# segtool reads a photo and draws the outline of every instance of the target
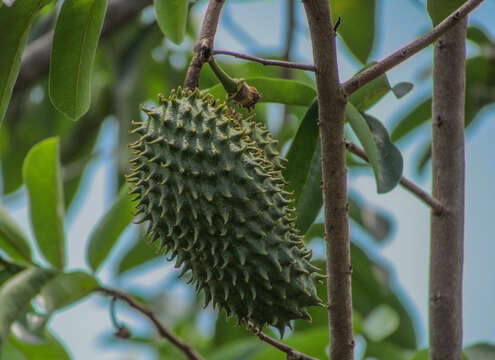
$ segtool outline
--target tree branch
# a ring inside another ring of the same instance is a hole
[[[215,49],[213,51],[213,55],[227,55],[255,62],[262,64],[266,66],[276,66],[285,68],[306,70],[315,72],[315,66],[311,64],[303,64],[277,60],[269,60],[250,55],[232,51],[227,50]]]
[[[53,32],[52,30],[29,45],[24,52],[22,59],[20,70],[14,89],[14,93],[28,89],[45,76],[49,70],[50,57],[53,38]],[[125,0],[110,0],[104,22],[101,37],[105,37],[117,30],[134,18],[147,6],[152,4],[152,0],[131,1]]]
[[[302,353],[294,349],[289,346],[278,341],[270,337],[257,328],[249,326],[250,330],[261,340],[274,347],[287,354],[287,359],[290,360],[317,360],[317,359],[308,355]]]
[[[105,287],[101,287],[97,290],[116,299],[124,301],[130,306],[140,312],[152,322],[162,337],[166,339],[181,351],[182,351],[189,360],[203,360],[203,357],[196,352],[192,347],[179,338],[172,332],[162,325],[153,312],[129,295],[121,291],[107,288]]]
[[[419,37],[405,45],[367,69],[356,75],[342,85],[344,93],[348,96],[366,84],[382,75],[387,71],[406,60],[438,39],[448,30],[457,24],[479,5],[485,0],[468,0],[458,9],[446,18],[429,32]]]
[[[200,74],[202,66],[206,63],[212,54],[214,40],[223,4],[225,0],[210,0],[203,21],[199,36],[194,48],[193,56],[187,72],[184,84],[184,88],[193,89],[198,87]]]
[[[467,20],[459,22],[441,37],[435,45],[433,73],[432,129],[432,193],[446,208],[441,214],[431,213],[430,283],[429,320],[430,358],[434,360],[439,359],[461,360],[462,356],[463,323],[462,306],[462,287],[464,247],[465,151],[465,138],[464,133],[465,115],[466,57],[466,36]]]
[[[329,277],[327,285],[328,307],[330,338],[330,359],[354,360],[354,348],[351,285],[351,271],[348,211],[346,152],[344,140],[344,134],[346,98],[340,87],[337,60],[337,53],[335,39],[328,0],[303,0],[308,20],[312,43],[314,63],[316,68],[315,74],[319,107],[318,112],[320,131],[322,166],[322,186],[325,214],[326,264]]]
[[[440,213],[444,210],[444,206],[436,199],[429,194],[419,186],[411,180],[410,180],[402,176],[399,182],[402,186],[404,188],[421,200],[432,209],[435,213]],[[366,154],[359,146],[352,142],[346,140],[345,144],[348,151],[349,151],[363,160],[369,162],[368,156]]]

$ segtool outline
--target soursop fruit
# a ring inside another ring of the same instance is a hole
[[[137,127],[130,131],[141,137],[129,147],[136,153],[127,181],[132,184],[130,194],[136,194],[138,222],[149,221],[149,233],[170,256],[170,260],[176,258],[176,267],[182,267],[181,276],[190,273],[190,282],[195,284],[197,291],[204,290],[207,304],[211,301],[231,315],[237,315],[240,324],[261,328],[267,324],[277,327],[282,333],[293,319],[311,319],[306,307],[322,304],[316,293],[315,283],[324,278],[310,262],[311,252],[307,250],[294,224],[295,217],[289,193],[284,191],[285,181],[281,174],[283,162],[267,129],[211,97],[200,93],[198,89],[193,91],[180,89],[172,91],[169,97],[160,96],[158,108],[142,108],[149,118],[142,122],[133,122]]]

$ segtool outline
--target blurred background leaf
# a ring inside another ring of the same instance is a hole
[[[60,163],[59,142],[59,138],[49,138],[39,143],[32,148],[27,155],[23,165],[23,174],[24,182],[28,190],[31,222],[38,246],[46,260],[51,264],[60,269],[65,268],[66,252],[64,226],[64,209]]]
[[[77,120],[89,110],[91,97],[90,85],[94,59],[107,6],[107,0],[68,0],[63,3],[57,19],[51,53],[49,81],[49,90],[50,98],[56,108],[73,120]]]

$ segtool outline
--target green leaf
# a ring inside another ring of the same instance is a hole
[[[107,257],[123,231],[129,224],[133,218],[132,212],[134,207],[134,203],[127,194],[128,187],[124,186],[121,190],[116,200],[100,220],[93,230],[89,238],[87,253],[87,261],[93,272],[96,272]]]
[[[421,350],[416,352],[413,356],[408,359],[410,360],[429,360],[429,349],[423,349]],[[467,353],[463,353],[462,356],[462,360],[470,360],[470,358],[465,354]]]
[[[375,0],[330,0],[332,12],[333,22],[335,23],[338,16],[340,16],[342,21],[337,31],[350,51],[361,63],[365,64],[373,48],[375,37]]]
[[[427,9],[430,16],[435,27],[437,25],[449,15],[459,8],[466,0],[427,0]]]
[[[23,178],[27,188],[29,197],[31,222],[37,243],[41,252],[48,262],[54,266],[60,269],[64,268],[66,255],[64,232],[64,205],[60,170],[59,151],[59,143],[58,138],[49,138],[33,146],[28,153],[24,161],[23,168]]]
[[[373,358],[381,360],[406,360],[410,357],[411,351],[403,348],[393,343],[388,341],[384,341],[376,342],[367,339],[366,344],[365,354],[364,359]]]
[[[488,30],[479,24],[475,24],[468,27],[467,32],[467,39],[475,43],[481,47],[491,47],[495,46],[495,40]]]
[[[188,14],[188,0],[154,0],[154,6],[157,22],[163,34],[176,44],[182,43],[185,33]]]
[[[214,347],[218,347],[227,345],[241,341],[243,339],[247,338],[251,340],[253,339],[249,331],[248,331],[243,327],[237,326],[237,320],[232,317],[228,318],[225,312],[221,311],[218,316],[215,326],[215,334],[213,340]]]
[[[34,267],[25,270],[12,277],[0,287],[0,344],[6,339],[9,333],[10,325],[20,317],[30,302],[38,293],[44,284],[54,276],[55,272],[51,270]]]
[[[323,359],[327,358],[326,349],[328,345],[328,327],[320,327],[318,328],[312,328],[311,330],[307,330],[301,333],[295,333],[287,340],[283,342],[300,352],[319,359]],[[286,360],[286,354],[275,348],[271,347],[267,347],[266,349],[257,353],[251,360],[264,360],[268,359],[273,360]]]
[[[431,119],[431,110],[432,102],[431,97],[419,104],[414,108],[402,119],[400,121],[391,132],[391,138],[394,143],[404,137],[430,119]]]
[[[95,54],[107,6],[107,0],[68,0],[63,3],[56,25],[51,55],[49,78],[49,91],[51,101],[59,111],[76,120],[88,111],[90,104],[90,84]]]
[[[87,296],[99,286],[98,281],[93,276],[81,271],[77,271],[69,273],[60,273],[46,284],[41,291],[40,295],[36,299],[39,304],[49,313],[73,304]]]
[[[378,193],[385,193],[393,189],[398,183],[402,175],[403,163],[402,157],[399,150],[391,142],[385,127],[376,119],[366,114],[362,115],[357,111],[353,105],[349,103],[346,108],[346,117],[361,143],[368,157],[376,179]]]
[[[257,339],[251,338],[226,344],[226,345],[221,347],[207,358],[213,360],[250,360],[254,354],[258,352],[266,346],[262,342]]]
[[[412,83],[408,82],[399,82],[401,83],[397,83],[392,89],[392,91],[396,97],[397,98],[399,99],[403,97],[412,90],[414,86]]]
[[[491,343],[481,343],[477,344],[471,345],[464,349],[465,354],[469,357],[469,360],[488,360],[495,359],[495,344]]]
[[[30,342],[21,340],[11,333],[7,340],[2,351],[2,355],[1,359],[16,360],[70,360],[71,358],[61,342],[52,334],[48,331],[44,331],[43,338],[37,338],[33,341]]]
[[[310,106],[316,96],[316,91],[310,86],[299,81],[264,77],[254,77],[246,79],[247,84],[256,88],[262,95],[260,102],[265,102],[280,103],[288,105]],[[226,99],[226,92],[221,84],[217,84],[208,90],[215,98],[222,99]]]
[[[287,156],[288,163],[285,169],[283,169],[283,176],[288,181],[287,191],[294,191],[294,195],[297,218],[297,228],[304,234],[314,221],[318,214],[322,205],[321,178],[322,180],[321,159],[321,150],[319,137],[318,118],[318,104],[316,99],[307,111],[300,125],[297,133],[292,143]]]
[[[28,241],[24,234],[14,221],[9,216],[5,208],[0,203],[0,249],[4,251],[11,259],[20,261],[31,262],[31,249]]]
[[[41,0],[19,0],[11,7],[0,7],[0,45],[2,49],[2,54],[0,57],[0,124],[1,124],[7,110],[15,82],[19,72],[21,61],[21,57],[25,47],[29,30],[34,18],[45,2]]]
[[[375,104],[381,99],[389,92],[391,88],[390,84],[386,75],[383,75],[365,85],[359,89],[350,96],[350,101],[358,111],[365,111]],[[375,63],[372,63],[362,69],[361,71],[373,65]]]
[[[117,270],[117,274],[121,275],[129,271],[158,257],[160,253],[156,246],[152,243],[150,238],[141,233],[136,240],[134,244],[127,252],[121,260],[118,266]]]
[[[400,321],[399,315],[397,313],[391,306],[384,304],[374,309],[370,314],[368,314],[364,321],[364,331],[367,336],[374,341],[378,341],[382,340],[387,337],[393,333],[398,329]]]

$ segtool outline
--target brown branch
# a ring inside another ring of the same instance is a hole
[[[463,331],[462,299],[465,193],[465,137],[464,133],[465,113],[466,61],[466,36],[467,20],[459,22],[441,37],[436,44],[434,52],[432,112],[432,194],[445,205],[446,210],[440,214],[431,213],[430,284],[429,319],[430,359],[461,359]]]
[[[194,48],[194,52],[186,76],[184,83],[184,88],[193,89],[198,87],[200,74],[202,66],[206,63],[212,54],[214,40],[223,4],[225,0],[210,0],[203,21],[199,36]]]
[[[404,188],[421,200],[427,205],[436,213],[440,213],[445,209],[441,202],[436,199],[411,180],[401,176],[399,183]],[[359,146],[352,142],[346,140],[345,144],[348,151],[352,153],[368,163],[369,161],[367,154]]]
[[[320,131],[322,166],[322,188],[325,213],[326,264],[329,277],[327,285],[328,309],[330,337],[330,359],[354,360],[354,350],[353,325],[351,285],[351,271],[348,210],[346,155],[344,139],[344,134],[346,98],[340,87],[337,60],[337,53],[335,39],[328,0],[303,0],[307,16],[311,36],[314,62],[316,69],[315,74],[319,107],[318,112]]]
[[[189,360],[203,360],[203,357],[196,352],[193,348],[178,337],[172,332],[161,324],[153,312],[129,295],[121,291],[107,288],[105,287],[101,287],[97,290],[114,298],[119,299],[126,302],[128,305],[141,313],[151,321],[161,336],[166,339],[181,351],[182,351]]]
[[[431,44],[442,36],[448,30],[457,24],[479,5],[485,0],[467,0],[460,8],[455,11],[430,31],[405,45],[367,69],[356,75],[342,85],[344,93],[348,96],[366,84],[382,75],[387,71],[406,60],[410,57]]]
[[[277,60],[269,60],[250,55],[232,51],[216,49],[213,51],[213,55],[227,55],[255,62],[262,64],[266,66],[276,66],[285,68],[306,70],[309,71],[315,71],[314,65],[308,64],[303,64]]]
[[[264,333],[259,329],[254,327],[249,323],[249,330],[254,334],[261,340],[283,352],[287,354],[287,360],[318,360],[315,358],[300,352],[287,345],[276,340],[270,337]]]
[[[23,55],[19,74],[14,88],[14,92],[22,91],[29,88],[44,77],[49,71],[50,56],[53,39],[53,30],[34,41],[26,49]],[[147,6],[152,4],[152,0],[133,1],[123,0],[110,0],[103,27],[101,37],[104,38],[120,28],[134,18]]]

